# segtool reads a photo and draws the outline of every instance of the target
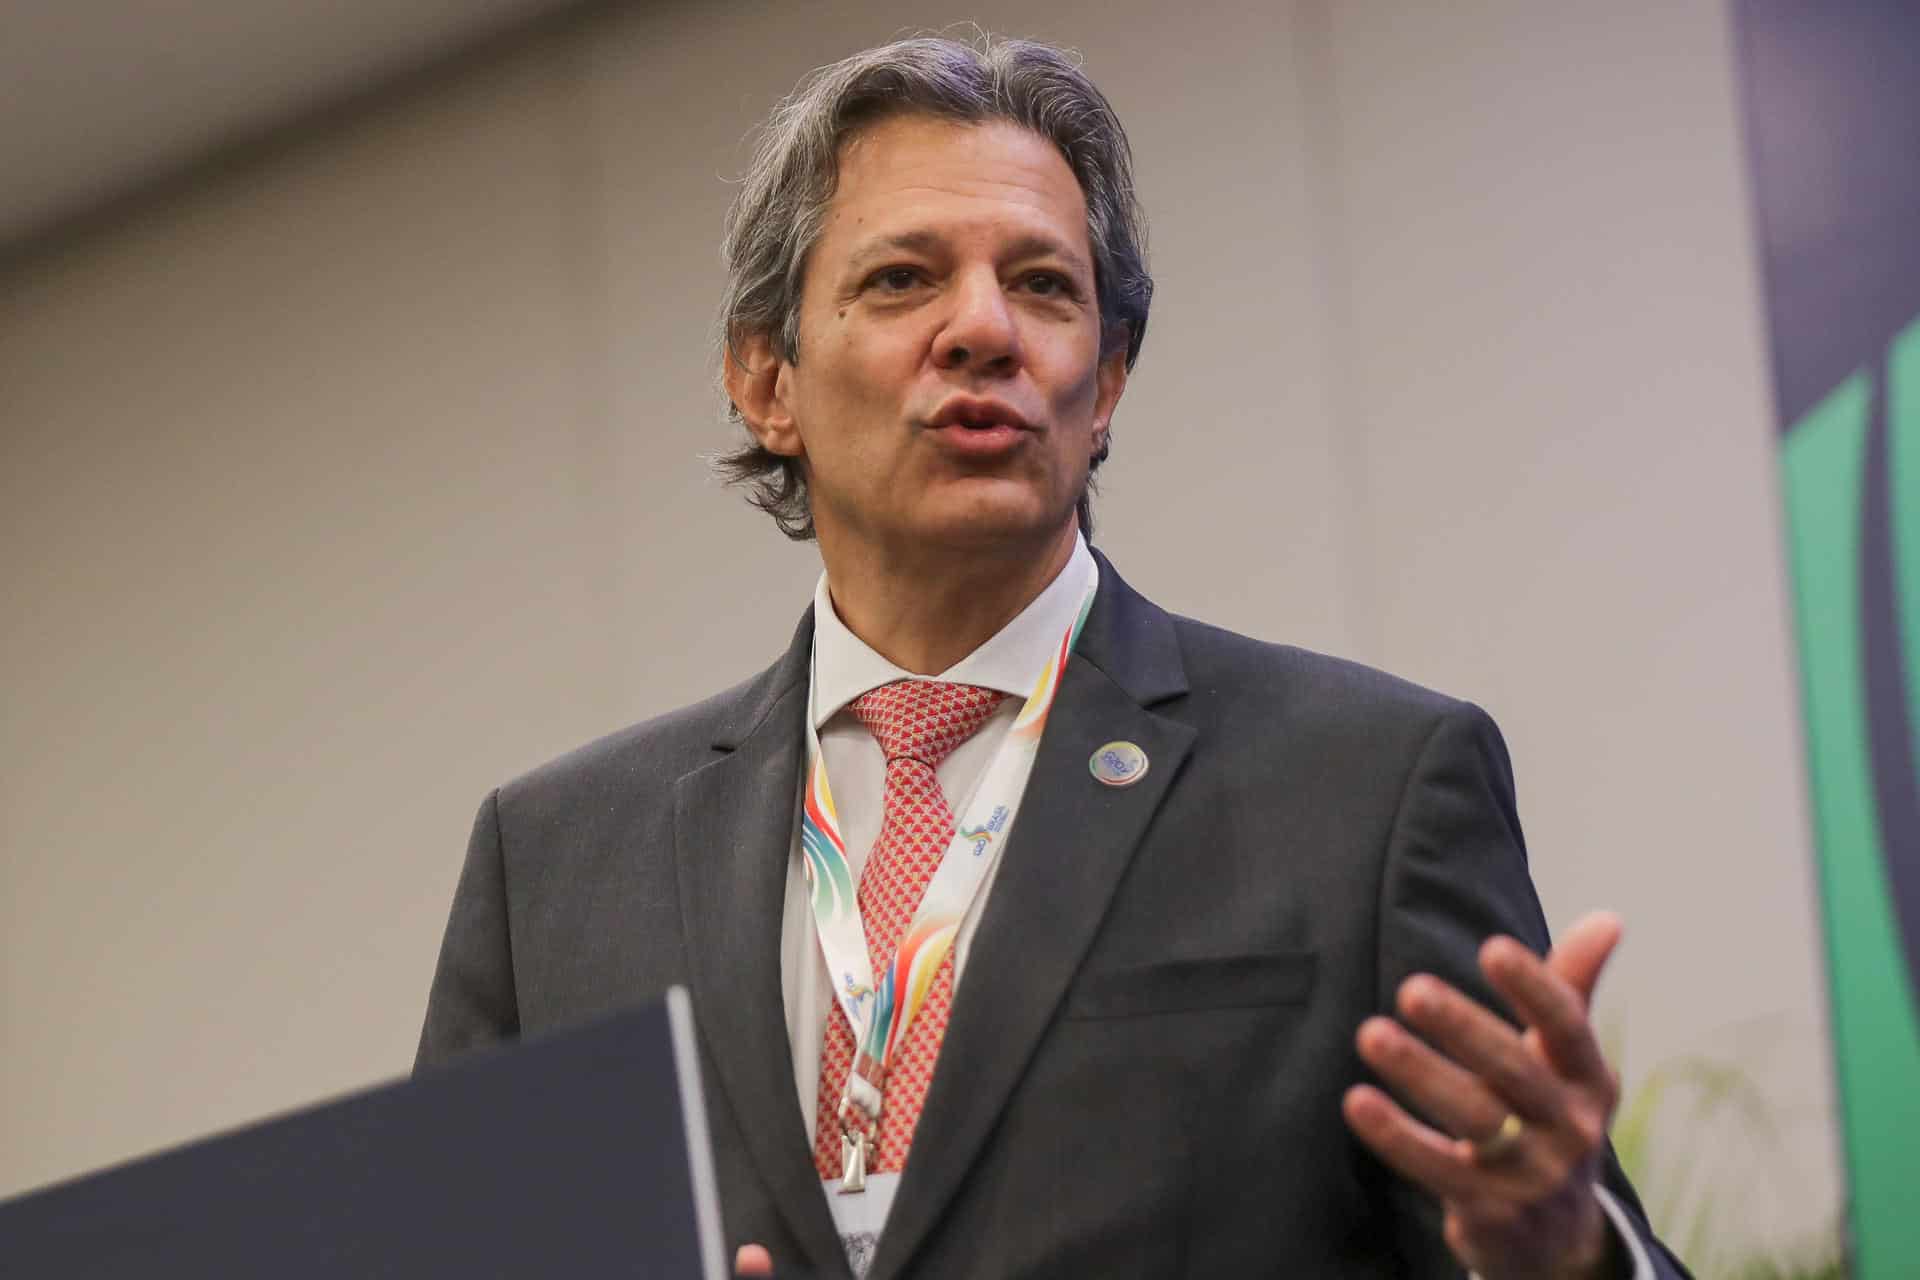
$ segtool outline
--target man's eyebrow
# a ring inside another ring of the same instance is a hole
[[[1019,238],[1010,247],[1008,257],[1017,260],[1023,260],[1041,257],[1054,257],[1062,259],[1071,267],[1082,271],[1090,269],[1084,255],[1072,246],[1044,234],[1028,234]]]
[[[856,268],[892,253],[901,252],[934,255],[945,249],[945,238],[933,231],[913,230],[881,236],[858,246],[848,264]],[[1085,272],[1090,269],[1083,254],[1053,237],[1037,233],[1028,233],[1017,238],[1008,246],[1005,255],[1008,259],[1023,260],[1039,257],[1057,257],[1065,260],[1070,266]]]
[[[933,232],[921,230],[889,234],[861,244],[852,256],[852,263],[860,263],[895,252],[933,254],[942,247],[942,238]]]

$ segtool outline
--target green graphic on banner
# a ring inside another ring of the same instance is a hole
[[[1920,319],[1890,345],[1886,362],[1887,380],[1888,483],[1892,497],[1891,520],[1896,571],[1894,580],[1908,678],[1906,686],[1908,726],[1920,726]]]
[[[1850,1273],[1858,1280],[1920,1277],[1920,782],[1920,235],[1920,4],[1882,0],[1734,0],[1733,9],[1773,369],[1829,978],[1833,1056],[1845,1147]]]
[[[1885,368],[1885,472],[1875,477],[1870,461],[1875,387],[1869,371],[1856,372],[1794,423],[1782,443],[1785,493],[1832,993],[1832,1017],[1846,1144],[1854,1268],[1863,1280],[1909,1275],[1920,1256],[1920,1222],[1913,1174],[1920,1135],[1920,1025],[1889,872],[1891,851],[1875,782],[1863,587],[1870,484],[1885,484],[1905,684],[1904,725],[1920,725],[1920,521],[1920,326],[1917,322],[1891,345]]]

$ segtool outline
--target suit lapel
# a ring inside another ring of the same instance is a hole
[[[815,1268],[829,1275],[844,1268],[844,1255],[821,1192],[796,1095],[781,989],[781,936],[786,878],[802,765],[813,615],[808,610],[784,658],[741,692],[714,745],[726,755],[680,779],[676,787],[675,838],[681,913],[698,1026],[749,1150],[783,1218]]]
[[[1086,953],[1138,843],[1180,771],[1195,732],[1147,708],[1185,692],[1186,685],[1170,618],[1129,589],[1102,557],[1100,591],[1062,681],[1006,852],[959,984],[941,1052],[942,1063],[965,1062],[965,1072],[937,1069],[925,1100],[908,1163],[869,1275],[874,1280],[900,1276],[937,1221],[992,1130]],[[1132,741],[1150,761],[1148,773],[1131,787],[1106,787],[1091,777],[1089,759],[1097,747],[1112,741]]]

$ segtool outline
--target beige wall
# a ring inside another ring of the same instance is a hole
[[[405,1070],[470,813],[487,786],[580,740],[711,691],[768,661],[792,626],[818,564],[704,476],[699,456],[727,440],[709,384],[718,223],[750,124],[808,67],[952,11],[872,4],[660,8],[601,18],[453,76],[0,278],[0,656],[9,674],[0,745],[0,1194]],[[1687,1052],[1748,1061],[1782,1115],[1795,1195],[1755,1233],[1820,1223],[1836,1202],[1795,713],[1783,616],[1764,366],[1724,18],[1715,6],[1473,6],[1060,4],[1038,20],[1006,0],[972,11],[982,24],[1076,43],[1131,127],[1154,231],[1155,319],[1106,474],[1101,540],[1133,582],[1166,604],[1256,634],[1354,654],[1486,703],[1513,739],[1539,884],[1557,924],[1600,902],[1625,911],[1632,933],[1602,1007],[1628,1040],[1628,1075]]]
[[[1363,650],[1381,664],[1485,703],[1513,746],[1536,883],[1556,925],[1597,904],[1622,911],[1630,931],[1600,1005],[1623,1041],[1629,1079],[1686,1054],[1741,1066],[1769,1096],[1789,1159],[1756,1137],[1672,1115],[1670,1132],[1693,1148],[1665,1153],[1698,1161],[1735,1207],[1717,1211],[1764,1237],[1789,1237],[1831,1215],[1836,1194],[1824,1002],[1784,575],[1767,357],[1740,142],[1730,25],[1717,6],[1652,2],[1596,6],[1480,2],[1431,6],[1335,4],[1325,25],[1343,299],[1331,371],[1363,491],[1353,609]]]

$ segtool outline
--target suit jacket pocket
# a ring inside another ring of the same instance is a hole
[[[1256,954],[1163,962],[1083,974],[1068,993],[1063,1016],[1069,1019],[1119,1018],[1164,1013],[1255,1007],[1304,1002],[1312,992],[1316,957],[1310,952]]]

